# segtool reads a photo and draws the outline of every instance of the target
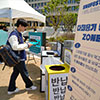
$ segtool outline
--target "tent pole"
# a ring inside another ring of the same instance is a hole
[[[46,27],[46,18],[45,20],[44,27]]]
[[[10,33],[12,30],[12,19],[10,17]]]
[[[11,8],[9,8],[10,14],[10,33],[12,30],[12,13]]]
[[[44,27],[46,27],[46,21],[44,24]]]

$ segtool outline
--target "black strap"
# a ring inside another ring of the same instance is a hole
[[[6,64],[5,63],[2,69],[2,72],[5,68]]]
[[[16,29],[13,31],[16,31],[18,37],[18,41],[21,42],[19,34],[17,30]]]

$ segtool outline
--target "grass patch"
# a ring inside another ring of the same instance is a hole
[[[61,36],[55,37],[57,38],[53,37],[49,38],[48,41],[51,42],[56,42],[57,41],[64,42],[64,40],[74,40],[75,36],[76,35],[72,33],[68,33],[66,34],[65,34]]]

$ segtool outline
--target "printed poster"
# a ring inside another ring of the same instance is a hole
[[[69,65],[70,65],[71,59],[71,55],[72,55],[70,50],[66,49],[64,51],[64,63],[65,63]]]
[[[66,91],[65,100],[100,100],[100,0],[80,0],[80,5],[78,17],[77,27],[76,36],[75,34],[74,50],[72,55],[71,64],[70,72],[68,78],[67,88]]]
[[[64,74],[51,74],[50,77],[50,88],[49,86],[50,90],[49,96],[50,95],[49,97],[51,98],[48,100],[64,100],[66,89],[66,85],[68,78],[68,74],[66,73],[62,73]]]

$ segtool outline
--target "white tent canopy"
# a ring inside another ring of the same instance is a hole
[[[11,22],[12,19],[23,18],[24,18],[29,21],[36,21],[45,23],[45,18],[47,18],[43,15],[36,11],[23,0],[0,0],[0,21],[5,22]]]

